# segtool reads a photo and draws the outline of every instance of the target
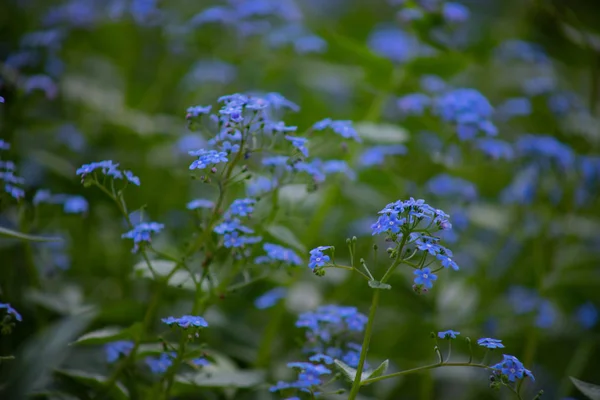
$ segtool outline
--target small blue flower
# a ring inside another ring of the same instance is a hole
[[[255,300],[254,304],[257,309],[265,309],[270,308],[276,305],[278,301],[286,296],[287,292],[285,288],[281,287],[277,287],[265,293],[259,297]]]
[[[92,173],[96,171],[96,170],[100,170],[102,174],[111,177],[115,179],[122,179],[123,175],[121,171],[118,168],[119,164],[114,162],[110,160],[104,160],[106,161],[94,162],[89,164],[85,164],[78,168],[75,174],[83,178],[87,175]]]
[[[298,137],[296,137],[287,135],[286,134],[285,139],[291,141],[293,146],[299,151],[306,157],[308,157],[308,150],[306,146],[307,140],[306,138]]]
[[[256,204],[256,200],[249,198],[244,198],[242,199],[237,199],[233,201],[228,210],[225,214],[225,218],[229,219],[233,216],[246,217],[250,215],[254,210],[254,205]]]
[[[361,142],[361,140],[353,125],[352,121],[346,120],[333,120],[330,118],[326,118],[314,124],[312,128],[317,131],[321,131],[329,128],[333,130],[333,132],[341,136],[346,139],[352,139],[357,142]]]
[[[130,353],[134,346],[134,343],[131,341],[117,341],[105,344],[104,348],[106,355],[106,359],[108,363],[112,363],[118,360],[122,356],[126,356]]]
[[[11,146],[9,145],[11,144],[2,139],[0,139],[0,150],[9,150]]]
[[[233,232],[238,231],[249,234],[254,232],[252,229],[242,225],[239,219],[232,219],[230,220],[226,220],[216,226],[213,230],[216,234],[222,235]]]
[[[202,106],[198,105],[196,106],[192,106],[190,107],[186,110],[188,119],[189,118],[194,117],[199,117],[197,116],[202,115],[209,114],[212,108],[212,106]]]
[[[81,196],[69,196],[64,203],[64,212],[74,214],[86,213],[88,210],[88,203],[86,199]]]
[[[550,93],[554,90],[556,86],[556,82],[554,78],[550,76],[538,76],[524,81],[522,84],[524,92],[529,96],[536,96]]]
[[[487,138],[480,138],[475,141],[475,146],[485,154],[495,160],[504,159],[509,160],[513,159],[515,153],[513,148],[511,144],[507,142],[498,139],[485,137]]]
[[[535,379],[531,371],[527,370],[523,365],[516,357],[509,355],[503,355],[503,361],[491,367],[497,375],[504,375],[510,382],[514,382],[519,379],[523,379],[527,375],[533,382]]]
[[[199,316],[184,315],[184,316],[176,318],[171,316],[166,318],[162,318],[162,322],[170,326],[177,325],[182,328],[186,329],[190,327],[195,328],[204,328],[209,326],[205,319]]]
[[[435,99],[433,106],[433,110],[435,114],[440,116],[444,121],[452,123],[456,126],[457,133],[460,140],[473,140],[480,131],[490,136],[497,135],[497,129],[490,120],[494,110],[485,96],[475,89],[459,88],[445,93]]]
[[[122,234],[121,238],[132,239],[134,242],[134,246],[132,252],[137,252],[141,243],[151,243],[151,234],[161,232],[164,227],[164,224],[153,222],[148,223],[141,223],[137,225],[130,231]]]
[[[279,185],[276,179],[270,179],[263,176],[259,176],[247,182],[246,192],[248,196],[256,197],[272,191]]]
[[[323,163],[322,167],[325,174],[342,173],[346,175],[350,180],[356,180],[356,174],[345,161],[341,160],[328,160]]]
[[[425,52],[423,48],[415,37],[393,26],[382,26],[375,29],[370,35],[368,39],[368,44],[373,52],[394,62],[399,64],[407,62]]]
[[[467,21],[470,17],[470,13],[469,9],[465,6],[459,3],[451,2],[446,2],[443,4],[442,13],[444,18],[448,23],[455,24],[463,23]]]
[[[505,121],[518,116],[529,116],[532,112],[532,107],[531,102],[528,98],[524,97],[517,97],[508,99],[503,103],[497,107],[496,113]]]
[[[403,115],[415,115],[420,116],[424,114],[424,113],[431,104],[431,98],[425,94],[419,93],[412,93],[399,98],[397,102],[397,106],[400,111]]]
[[[447,89],[447,84],[443,79],[436,75],[423,75],[420,80],[420,85],[423,90],[429,93],[441,93]]]
[[[437,254],[436,257],[444,268],[451,268],[456,271],[459,270],[459,267],[453,259],[444,254]]]
[[[437,280],[437,276],[430,271],[432,270],[428,267],[422,269],[418,269],[414,271],[415,278],[414,279],[414,283],[418,285],[422,285],[426,288],[431,289],[433,286],[433,281]]]
[[[204,367],[210,365],[210,363],[207,359],[203,357],[199,357],[199,358],[192,359],[191,362],[193,364],[196,366],[200,367]]]
[[[8,315],[12,315],[16,320],[20,322],[22,321],[22,317],[19,312],[8,303],[0,303],[0,309],[6,309],[7,316]]]
[[[503,345],[501,340],[490,338],[479,338],[477,342],[479,346],[485,347],[489,349],[504,348],[504,345]]]
[[[578,307],[575,313],[576,320],[581,324],[584,328],[589,329],[593,328],[598,322],[599,314],[597,309],[592,302],[588,302]]]
[[[265,131],[271,133],[275,132],[279,133],[296,132],[297,128],[296,126],[286,126],[284,122],[283,121],[280,121],[276,122],[269,122],[269,123],[265,125]],[[285,139],[292,140],[290,139],[289,139],[287,135]]]
[[[385,161],[385,157],[389,155],[403,155],[407,153],[406,147],[402,145],[391,145],[387,146],[375,146],[368,148],[361,154],[359,162],[360,165],[366,167],[378,165],[382,165]]]
[[[192,163],[189,168],[190,170],[197,169],[204,169],[215,165],[219,163],[224,163],[228,162],[227,153],[221,151],[201,149],[197,151],[191,151],[188,153],[192,156],[198,157],[199,158]]]
[[[456,339],[456,336],[461,334],[458,332],[451,330],[446,330],[448,331],[444,331],[438,332],[438,338],[443,339]]]
[[[260,264],[265,263],[277,262],[277,261],[289,264],[298,266],[302,264],[302,259],[292,250],[279,245],[274,244],[270,243],[263,244],[263,248],[267,254],[266,256],[261,256],[256,258],[255,262]]]
[[[156,374],[160,374],[164,373],[172,366],[173,360],[177,356],[175,352],[171,352],[167,353],[161,353],[159,357],[146,357],[145,362],[150,369],[152,373]]]
[[[325,364],[333,364],[334,360],[333,358],[325,354],[319,353],[309,357],[309,361],[317,363],[321,362]]]
[[[311,270],[315,270],[315,268],[322,267],[326,265],[331,260],[329,256],[324,254],[321,249],[323,247],[319,247],[310,251],[310,254],[309,267]]]
[[[126,170],[125,172],[124,170],[124,175],[127,181],[137,186],[140,186],[140,180],[138,176],[133,175],[132,171]]]
[[[451,176],[445,173],[442,173],[430,179],[426,184],[428,191],[437,196],[443,197],[458,198],[468,201],[474,201],[477,197],[477,188],[473,183],[461,178]]]
[[[206,199],[195,199],[186,204],[186,208],[189,210],[194,210],[204,208],[208,209],[212,209],[214,206],[214,202],[211,201]]]

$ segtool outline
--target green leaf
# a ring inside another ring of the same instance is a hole
[[[271,225],[265,230],[275,238],[284,243],[294,248],[303,253],[305,253],[306,249],[305,247],[291,230],[284,226],[278,225]]]
[[[12,230],[4,227],[0,227],[0,236],[4,236],[16,239],[28,241],[41,242],[47,242],[62,241],[63,239],[59,237],[48,237],[32,235],[27,234]]]
[[[600,386],[595,384],[588,383],[577,379],[573,377],[569,377],[575,386],[586,396],[591,400],[600,400]]]
[[[384,283],[383,283],[379,281],[372,280],[368,281],[368,283],[371,288],[378,289],[384,289],[388,290],[391,289],[391,285]]]
[[[199,387],[213,387],[232,388],[236,389],[253,387],[262,384],[265,380],[266,376],[265,371],[259,370],[241,370],[237,371],[206,371],[177,375],[175,379],[176,385],[180,391],[185,391],[191,389]]]
[[[405,142],[409,137],[408,132],[403,128],[397,125],[383,123],[363,122],[355,123],[355,129],[360,137],[366,140],[382,144],[396,144]]]
[[[353,382],[356,376],[356,369],[353,368],[347,365],[347,364],[340,360],[336,359],[337,360],[334,360],[335,365],[338,367],[344,376],[348,381]]]
[[[386,359],[386,360],[381,363],[377,368],[370,373],[366,379],[376,378],[385,374],[389,366],[389,360]]]
[[[110,378],[101,375],[91,374],[83,371],[66,369],[55,370],[56,374],[90,387],[96,390],[100,393],[105,393],[106,397],[117,400],[129,400],[129,395],[126,388],[121,383],[117,382],[110,388],[106,388],[106,384]]]
[[[115,327],[109,327],[84,334],[72,343],[70,344],[87,345],[95,345],[104,344],[115,341],[128,339],[130,340],[134,340],[138,337],[142,330],[142,326],[139,322],[126,329]]]

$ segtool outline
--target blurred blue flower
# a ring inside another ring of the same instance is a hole
[[[465,6],[459,3],[451,2],[445,2],[442,7],[442,14],[444,18],[448,23],[455,24],[463,23],[467,21],[470,17],[470,13],[469,9]]]
[[[548,107],[554,114],[558,116],[562,116],[572,111],[583,109],[583,104],[581,100],[576,93],[572,92],[556,92],[558,93],[553,93],[549,96],[547,101]]]
[[[191,106],[187,108],[186,113],[187,113],[186,117],[188,118],[197,117],[201,115],[205,115],[209,114],[212,108],[213,107],[211,105],[207,106],[196,105],[198,106]]]
[[[513,286],[509,288],[507,295],[509,303],[517,314],[523,314],[531,312],[538,308],[540,302],[540,298],[535,291],[524,287],[518,286]]]
[[[532,43],[519,40],[507,40],[498,46],[496,50],[496,56],[503,61],[522,61],[527,63],[542,64],[546,64],[550,62],[550,60],[543,50],[542,47],[537,44]]]
[[[480,138],[475,141],[475,146],[485,154],[495,160],[503,159],[510,160],[514,158],[515,153],[513,148],[511,144],[502,140],[497,139],[493,138],[483,137],[485,138]]]
[[[590,329],[594,327],[598,322],[599,314],[597,309],[592,302],[587,302],[576,309],[575,313],[575,317],[578,322],[586,329]]]
[[[355,129],[353,125],[352,121],[346,120],[332,120],[331,118],[327,118],[317,122],[312,126],[313,130],[320,131],[329,128],[335,133],[341,136],[346,139],[352,139],[357,142],[361,142],[361,139]]]
[[[551,327],[555,322],[557,318],[557,310],[550,301],[544,299],[540,303],[538,307],[538,313],[535,320],[535,325],[543,329],[546,329]]]
[[[208,150],[202,149],[195,151],[190,151],[188,154],[199,158],[192,163],[189,168],[190,170],[197,169],[204,169],[210,166],[213,166],[219,163],[224,163],[228,162],[227,153],[214,150]]]
[[[484,347],[491,349],[502,348],[504,348],[504,345],[503,345],[501,340],[497,339],[489,338],[479,338],[477,342],[478,345]]]
[[[500,201],[506,204],[531,204],[535,198],[537,187],[539,172],[535,167],[530,166],[518,172],[511,183],[500,193]]]
[[[368,39],[368,45],[372,51],[381,56],[387,58],[396,63],[404,63],[424,53],[417,39],[413,36],[393,26],[382,26],[375,29],[370,35]]]
[[[429,267],[427,267],[422,269],[418,269],[414,271],[415,278],[414,279],[414,283],[417,285],[421,285],[430,290],[433,286],[433,282],[437,280],[437,276],[433,273]]]
[[[108,363],[112,363],[118,360],[122,356],[126,356],[130,353],[134,346],[134,343],[131,341],[114,341],[116,342],[111,342],[104,345],[104,350],[106,354],[106,359]]]
[[[525,80],[522,84],[522,86],[524,93],[530,96],[536,96],[550,93],[555,89],[556,85],[555,79],[549,76],[540,76],[532,78]]]
[[[161,374],[166,372],[172,364],[174,359],[178,355],[174,352],[167,353],[161,353],[159,357],[146,357],[145,362],[150,369],[152,373],[157,374]]]
[[[516,152],[522,157],[530,157],[540,166],[547,169],[551,167],[550,162],[557,164],[563,171],[574,167],[576,159],[574,151],[568,146],[562,143],[554,137],[546,135],[537,135],[525,134],[520,137],[515,144]]]
[[[532,112],[532,107],[531,102],[528,98],[524,97],[517,97],[513,98],[510,98],[504,101],[503,103],[496,107],[496,115],[505,121],[509,120],[513,117],[524,116],[529,116]]]
[[[375,146],[368,148],[360,155],[359,164],[364,167],[368,167],[383,164],[386,156],[391,155],[403,155],[407,153],[407,148],[403,145],[382,145],[378,146]]]
[[[211,201],[206,199],[196,199],[187,203],[186,208],[189,210],[194,210],[203,208],[212,209],[214,206],[214,202]]]
[[[356,180],[356,174],[345,161],[341,160],[328,160],[322,163],[323,173],[327,174],[342,173],[346,175],[350,180]]]
[[[274,244],[270,243],[264,243],[263,248],[267,254],[266,256],[260,256],[255,259],[255,263],[261,264],[261,263],[284,262],[282,263],[299,266],[302,265],[302,259],[292,250],[279,245]]]
[[[319,353],[309,357],[309,361],[317,363],[332,364],[334,363],[334,359],[326,354]]]
[[[86,213],[88,210],[88,203],[86,199],[81,196],[69,196],[64,203],[64,212],[67,213],[77,214],[82,213]]]
[[[286,289],[282,287],[277,287],[266,292],[262,295],[260,297],[256,298],[254,304],[257,309],[265,309],[270,308],[276,305],[278,301],[285,297],[287,293]]]
[[[12,315],[15,319],[16,320],[20,322],[22,321],[22,317],[19,312],[8,303],[0,303],[0,309],[5,309],[7,315]]]
[[[420,79],[420,85],[422,89],[426,92],[433,94],[440,93],[444,91],[448,88],[447,83],[440,77],[436,75],[423,75]]]
[[[445,173],[442,173],[432,178],[426,183],[426,187],[429,192],[437,196],[444,197],[459,198],[468,201],[472,201],[476,199],[478,195],[476,186],[472,183],[462,178],[451,176]]]
[[[458,332],[452,330],[448,330],[446,331],[442,331],[437,333],[438,338],[443,339],[456,339],[456,336],[461,334]]]
[[[302,137],[296,137],[288,135],[287,136],[286,134],[285,139],[290,141],[295,148],[306,157],[308,157],[308,148],[305,146],[307,142],[307,139]]]
[[[181,317],[174,317],[170,316],[162,319],[162,322],[170,326],[177,325],[182,328],[186,329],[191,327],[194,328],[204,328],[209,326],[205,319],[200,316],[185,315]]]
[[[246,192],[248,196],[254,197],[258,197],[272,191],[277,188],[278,184],[277,179],[270,179],[266,177],[262,176],[252,178],[254,179],[247,181]]]
[[[402,114],[406,116],[412,115],[416,115],[421,116],[431,104],[431,99],[426,95],[422,93],[412,93],[399,98],[397,101],[397,106]]]

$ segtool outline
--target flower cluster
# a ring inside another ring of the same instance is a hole
[[[174,352],[166,352],[161,354],[157,357],[146,357],[145,362],[148,367],[149,367],[151,372],[155,374],[162,374],[166,372],[172,365],[174,360],[178,355]]]
[[[289,368],[296,369],[299,373],[296,381],[288,382],[280,381],[269,389],[273,392],[279,391],[298,390],[302,392],[313,393],[324,383],[323,377],[332,373],[331,366],[337,358],[353,368],[357,366],[360,354],[361,346],[351,341],[352,336],[363,331],[367,322],[367,317],[357,311],[356,307],[345,307],[333,305],[320,306],[316,311],[301,314],[295,325],[300,328],[306,328],[305,336],[306,340],[304,351],[308,356],[308,362],[293,362],[288,364]]]
[[[151,235],[154,233],[160,233],[164,227],[164,224],[159,223],[155,222],[149,222],[147,223],[142,223],[138,224],[131,230],[123,234],[122,233],[122,238],[131,239],[134,241],[134,246],[132,250],[134,253],[138,251],[141,244],[146,243],[151,243]]]
[[[436,98],[433,102],[433,111],[434,115],[439,115],[441,119],[454,125],[459,139],[463,141],[473,140],[480,131],[489,136],[497,135],[497,129],[491,120],[494,110],[487,99],[478,91],[474,89],[466,89],[462,88],[447,92]]]
[[[187,203],[186,208],[189,210],[206,209],[210,209],[214,208],[214,202],[211,201],[206,199],[196,199]]]
[[[115,163],[111,160],[104,160],[106,161],[95,162],[83,165],[77,169],[76,174],[81,177],[84,182],[87,176],[92,174],[98,171],[108,177],[115,179],[121,179],[125,178],[126,181],[140,187],[140,179],[128,170],[122,171],[118,168],[120,164]]]
[[[503,361],[491,367],[494,371],[494,375],[499,377],[504,378],[510,382],[514,382],[519,379],[523,379],[524,377],[528,377],[532,380],[536,380],[530,370],[526,369],[520,361],[515,357],[511,355],[503,355]]]
[[[16,166],[14,162],[9,160],[3,160],[0,156],[0,182],[4,182],[4,191],[12,197],[19,200],[25,197],[25,193],[21,186],[25,183],[24,178],[15,175]],[[0,152],[10,149],[10,144],[0,138]]]
[[[263,243],[263,249],[267,254],[263,256],[260,256],[255,259],[255,263],[259,264],[272,263],[280,262],[280,263],[298,266],[302,264],[302,260],[293,250],[276,244],[268,243]]]
[[[170,316],[162,319],[162,322],[169,326],[173,326],[176,325],[184,329],[195,328],[195,329],[208,327],[208,324],[205,319],[199,316],[185,315],[181,317],[174,317]]]

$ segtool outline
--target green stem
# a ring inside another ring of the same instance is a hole
[[[280,331],[281,327],[281,321],[285,313],[285,309],[284,302],[280,302],[272,311],[269,320],[268,324],[263,333],[258,352],[257,358],[255,364],[256,368],[263,368],[267,366],[271,357],[271,353],[272,345]]]
[[[364,337],[361,350],[359,362],[356,371],[356,375],[349,395],[348,400],[354,400],[358,394],[361,384],[363,370],[367,355],[371,337],[375,315],[379,300],[381,290],[375,289],[373,295]]]
[[[417,373],[441,367],[472,367],[486,369],[490,368],[486,365],[482,364],[464,363],[457,362],[455,363],[444,363],[442,364],[438,363],[402,371],[373,378],[367,379],[362,381],[362,385],[365,385],[387,379],[394,378],[414,373]]]

